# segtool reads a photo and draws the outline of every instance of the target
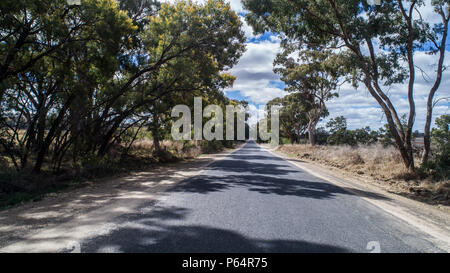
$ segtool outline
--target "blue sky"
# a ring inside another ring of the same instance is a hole
[[[284,84],[272,70],[273,59],[280,50],[279,39],[275,33],[267,33],[257,36],[253,35],[251,27],[244,20],[245,12],[239,0],[230,0],[231,7],[239,13],[243,22],[243,28],[247,38],[247,49],[238,64],[229,71],[238,78],[233,87],[224,91],[229,98],[241,100],[246,99],[251,105],[254,113],[261,112],[256,109],[259,107],[263,107],[268,100],[288,94],[284,90]],[[318,125],[322,126],[331,118],[342,115],[347,118],[348,128],[353,129],[369,126],[373,129],[377,129],[385,123],[384,115],[375,100],[362,85],[356,90],[348,84],[344,84],[339,91],[339,97],[332,100],[327,103],[330,115]],[[415,94],[416,110],[415,130],[423,131],[426,108],[426,102],[428,91],[432,84],[434,68],[437,62],[437,56],[428,55],[417,51],[415,58],[416,65],[428,73],[430,80],[418,70],[416,74]],[[407,83],[384,87],[400,114],[409,113],[409,107],[405,91],[407,87]],[[440,87],[435,97],[450,97],[450,70],[446,70]],[[450,113],[450,103],[444,100],[434,107],[433,118]],[[439,19],[428,5],[421,10],[422,16],[433,23]],[[447,53],[444,63],[450,67],[450,60]],[[447,42],[450,46],[450,36]]]
[[[273,61],[276,55],[280,50],[280,41],[275,33],[266,33],[262,35],[254,36],[251,28],[244,20],[245,11],[240,0],[227,0],[230,4],[232,9],[240,14],[243,25],[243,29],[247,38],[246,45],[247,49],[236,66],[232,68],[229,72],[237,77],[233,87],[223,90],[228,98],[240,100],[247,100],[250,105],[252,117],[250,122],[257,122],[256,113],[263,113],[262,109],[269,100],[286,95],[283,83],[273,71]],[[368,126],[375,130],[384,125],[385,119],[380,108],[375,100],[362,85],[356,90],[348,84],[343,84],[339,90],[339,97],[329,101],[327,105],[330,115],[317,126],[322,126],[331,118],[342,115],[347,118],[348,128],[353,129]],[[437,63],[437,56],[429,55],[422,52],[416,52],[415,59],[415,64],[431,77],[431,81],[417,69],[415,89],[416,116],[414,129],[423,130],[426,111],[426,100],[435,74],[434,69]],[[388,94],[400,115],[409,111],[408,101],[406,95],[407,83],[383,88]],[[435,98],[450,97],[450,68],[444,74],[439,90],[436,94]],[[429,23],[436,23],[439,19],[429,4],[419,10],[423,16]],[[450,113],[450,102],[443,100],[433,110],[433,120],[440,115]],[[443,63],[450,67],[449,51]],[[205,0],[197,0],[197,2],[205,2]],[[450,45],[450,36],[447,44]],[[173,2],[177,0],[164,0]]]

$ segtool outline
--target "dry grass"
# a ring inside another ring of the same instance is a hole
[[[222,147],[208,146],[209,142],[201,141],[171,141],[165,140],[160,142],[161,152],[155,153],[154,141],[144,138],[133,143],[128,154],[123,157],[122,150],[128,147],[116,145],[109,152],[107,157],[100,159],[94,157],[88,158],[84,161],[81,169],[76,172],[69,161],[59,173],[45,172],[39,175],[24,173],[17,173],[11,169],[12,163],[8,162],[2,164],[9,164],[8,168],[8,172],[0,173],[0,208],[6,206],[10,206],[30,200],[39,199],[44,194],[66,188],[66,187],[76,185],[82,185],[83,181],[124,175],[132,171],[142,171],[151,169],[154,164],[165,163],[194,158],[206,152],[218,152]],[[5,157],[0,157],[0,164],[3,159]]]
[[[279,151],[303,160],[317,162],[323,165],[334,167],[354,176],[359,177],[376,184],[390,191],[410,197],[432,204],[437,204],[450,205],[450,180],[434,181],[432,178],[420,173],[410,173],[404,166],[400,155],[394,147],[384,147],[381,145],[375,145],[358,147],[344,146],[317,146],[313,147],[309,145],[284,145],[279,148]],[[420,162],[417,157],[416,162]]]
[[[198,156],[202,153],[201,145],[199,141],[192,141],[186,142],[165,140],[160,142],[160,147],[161,145],[162,150],[170,152],[173,156],[179,159],[183,159],[194,158]],[[132,153],[137,153],[151,155],[154,150],[154,145],[153,140],[143,139],[137,141],[133,143],[132,148]]]

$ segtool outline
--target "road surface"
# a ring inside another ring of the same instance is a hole
[[[166,192],[155,201],[149,202],[139,208],[138,213],[124,214],[119,218],[120,226],[108,234],[96,237],[82,243],[81,252],[369,252],[373,251],[390,252],[431,252],[442,251],[426,240],[425,236],[406,223],[348,191],[316,177],[286,161],[262,149],[253,142],[248,142],[240,149],[207,167],[201,174],[183,181]],[[370,198],[385,198],[374,194],[369,194]]]

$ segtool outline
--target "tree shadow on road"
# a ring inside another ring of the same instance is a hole
[[[206,170],[214,172],[223,172],[224,175],[236,173],[260,174],[277,176],[290,174],[292,173],[301,174],[306,172],[296,169],[289,165],[285,164],[278,164],[270,162],[265,162],[265,163],[242,160],[224,159],[207,166]]]
[[[81,248],[82,252],[129,252],[184,253],[262,253],[281,253],[308,253],[312,252],[323,253],[350,252],[347,249],[331,245],[295,240],[265,240],[249,237],[234,231],[213,227],[198,225],[183,225],[171,224],[165,221],[171,220],[171,216],[175,217],[172,219],[179,220],[189,213],[184,208],[171,207],[167,208],[158,208],[153,212],[149,212],[145,216],[139,215],[134,218],[135,222],[121,227],[106,235],[96,237],[83,244]],[[129,222],[134,220],[129,218]]]
[[[336,197],[338,195],[358,195],[374,199],[388,200],[388,198],[378,194],[361,190],[351,189],[343,187],[339,187],[327,182],[315,181],[309,181],[297,179],[282,178],[278,177],[263,175],[228,175],[224,176],[206,175],[200,175],[184,181],[169,191],[172,192],[183,192],[207,194],[207,193],[227,190],[233,187],[243,187],[250,191],[266,194],[273,194],[285,196],[295,196],[307,198],[324,199]]]
[[[250,191],[266,194],[273,194],[285,196],[295,196],[309,198],[321,199],[334,198],[338,195],[355,195],[382,200],[389,200],[389,198],[379,194],[361,190],[339,187],[292,166],[286,160],[270,155],[265,155],[258,146],[247,145],[245,149],[241,149],[229,155],[225,158],[208,166],[205,174],[192,177],[182,182],[168,192],[182,192],[206,194],[213,192],[229,190],[234,187],[243,187]]]

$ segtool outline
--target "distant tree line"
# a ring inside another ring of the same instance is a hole
[[[275,105],[279,107],[280,137],[282,144],[286,144],[282,140],[286,140],[291,144],[307,143],[311,144],[311,135],[314,136],[314,144],[325,145],[340,145],[361,146],[377,144],[381,144],[385,147],[390,146],[394,146],[395,142],[387,124],[377,130],[373,130],[368,126],[361,128],[352,130],[347,128],[347,119],[343,116],[332,118],[326,123],[325,127],[315,128],[313,134],[309,133],[308,125],[309,121],[307,113],[307,109],[308,104],[296,99],[302,96],[298,93],[294,93],[281,98],[276,98],[270,101],[266,107],[266,115],[270,121],[270,106]],[[431,131],[431,143],[433,147],[433,152],[429,161],[421,167],[421,169],[440,172],[439,177],[450,177],[450,115],[445,114],[439,117],[435,120],[436,125]],[[423,138],[423,134],[416,130],[413,134],[413,138]],[[405,128],[407,125],[406,115],[403,115],[400,120]],[[422,151],[422,147],[416,147],[417,153]]]

